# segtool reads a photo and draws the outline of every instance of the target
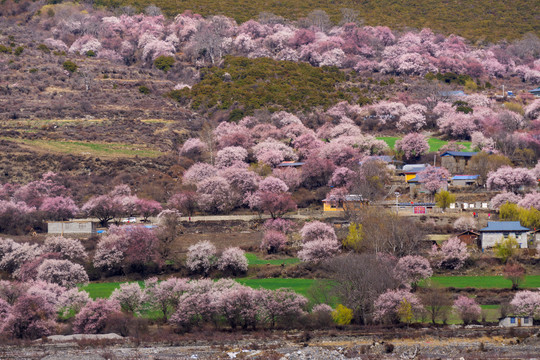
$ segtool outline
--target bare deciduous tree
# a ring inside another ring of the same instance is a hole
[[[325,263],[326,269],[330,272],[332,280],[336,283],[335,290],[342,303],[346,306],[354,310],[356,321],[366,324],[371,322],[374,302],[380,294],[384,293],[386,290],[395,288],[399,285],[399,281],[395,279],[393,273],[394,263],[391,261],[380,260],[375,254],[350,254],[334,258]]]
[[[421,299],[426,311],[429,315],[433,324],[440,320],[444,323],[446,323],[452,304],[452,299],[450,294],[445,290],[443,288],[432,285],[429,287],[424,289],[424,292],[420,295]]]

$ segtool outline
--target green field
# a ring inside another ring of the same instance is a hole
[[[448,143],[448,141],[442,140],[435,138],[429,138],[428,143],[430,147],[429,151],[431,152],[435,152],[439,151],[439,149]],[[385,141],[391,149],[394,149],[396,141],[400,139],[399,137],[391,137],[386,136],[382,137],[377,137],[377,139]],[[471,143],[470,141],[458,141],[457,143],[462,145],[466,147],[466,151],[470,149]]]
[[[102,283],[91,283],[85,286],[81,287],[81,289],[89,293],[89,295],[92,299],[101,298],[109,298],[112,292],[121,286],[119,285],[125,282],[106,282]],[[140,281],[138,282],[141,287],[144,285],[144,281]]]
[[[34,140],[15,138],[3,137],[0,139],[16,142],[27,146],[33,149],[42,150],[51,152],[80,155],[86,155],[100,157],[156,157],[162,155],[161,152],[148,148],[144,145],[113,143],[103,143],[91,142],[69,141],[45,140]]]
[[[264,265],[268,264],[273,265],[280,265],[282,264],[287,265],[299,263],[301,261],[297,258],[274,259],[263,259],[259,258],[256,254],[252,253],[246,253],[245,255],[248,260],[249,265]]]
[[[436,276],[431,278],[431,281],[444,287],[465,288],[477,288],[481,289],[492,288],[511,288],[511,281],[501,276]],[[525,277],[525,281],[519,286],[523,288],[536,288],[540,287],[540,275],[530,275]]]
[[[244,285],[254,288],[262,288],[266,289],[275,290],[281,288],[289,288],[293,290],[299,294],[309,297],[308,290],[313,286],[316,281],[312,279],[292,278],[272,278],[258,279],[244,278],[240,278],[235,280]]]
[[[274,290],[280,288],[289,288],[300,294],[308,297],[308,290],[312,287],[316,280],[310,279],[280,278],[254,279],[246,278],[240,278],[235,280],[244,285],[254,288],[262,288]],[[108,298],[117,287],[118,289],[123,282],[106,282],[102,283],[91,283],[81,288],[81,290],[87,291],[91,298]],[[144,282],[139,280],[139,285],[143,286]]]

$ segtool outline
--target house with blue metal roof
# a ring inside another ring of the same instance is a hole
[[[540,96],[540,87],[537,88],[532,90],[529,90],[530,93],[536,96]]]
[[[452,186],[474,186],[478,184],[479,175],[456,175],[451,178]]]
[[[489,221],[487,227],[480,229],[482,249],[491,248],[495,246],[495,244],[511,236],[515,237],[521,248],[527,248],[528,246],[527,240],[530,229],[522,226],[519,221]]]
[[[442,167],[446,168],[450,173],[455,174],[463,174],[467,167],[469,161],[473,156],[477,154],[477,152],[448,151],[440,155],[441,159],[441,163]]]
[[[304,162],[286,161],[283,162],[276,166],[279,167],[300,167],[305,164],[304,163]]]

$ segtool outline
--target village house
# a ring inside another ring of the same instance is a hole
[[[417,173],[418,173],[426,169],[427,165],[425,164],[408,164],[403,166],[402,173],[405,177],[405,181],[407,184],[411,180],[415,178],[416,178]]]
[[[481,242],[481,248],[485,249],[494,247],[496,243],[501,242],[503,238],[507,238],[511,236],[515,237],[521,248],[528,248],[528,234],[531,229],[521,226],[520,221],[488,221],[488,226],[480,230]]]
[[[300,167],[305,164],[304,163],[304,162],[286,161],[283,162],[277,165],[277,167]]]
[[[461,241],[469,246],[477,246],[481,249],[480,237],[480,233],[477,232],[472,230],[467,230],[457,235],[456,237]]]
[[[467,167],[469,161],[473,156],[477,154],[477,152],[447,151],[441,155],[441,166],[447,169],[451,174],[455,174],[464,173]]]
[[[343,197],[334,196],[330,195],[326,199],[322,200],[323,204],[323,212],[330,212],[350,210],[357,210],[369,204],[368,200],[363,199],[362,195],[350,194]]]
[[[433,212],[437,204],[433,203],[424,202],[418,203],[413,202],[407,203],[409,202],[405,203],[399,203],[398,206],[398,212],[400,213],[419,214],[424,214],[428,213]]]
[[[518,316],[510,315],[512,316],[507,316],[499,319],[499,327],[529,327],[533,326],[533,318],[529,316]]]
[[[90,221],[57,221],[53,222],[48,222],[48,234],[71,235],[93,235],[97,234],[98,223]]]
[[[479,175],[456,175],[451,178],[451,182],[452,186],[460,187],[477,186],[478,184]]]
[[[530,93],[536,96],[540,96],[540,87],[537,88],[532,90],[529,90],[529,94]]]

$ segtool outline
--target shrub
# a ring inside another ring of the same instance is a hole
[[[144,86],[140,86],[138,89],[140,93],[147,95],[151,93],[151,91],[148,87]]]
[[[496,243],[494,247],[494,255],[498,258],[504,263],[517,252],[515,251],[520,248],[520,245],[514,236],[510,236],[502,239],[502,241]]]
[[[86,51],[85,55],[88,57],[95,57],[97,55],[94,50],[89,50],[87,51]]]
[[[18,48],[15,48],[14,54],[17,56],[21,55],[24,50],[24,47],[20,46],[16,47]]]
[[[332,310],[332,317],[335,323],[339,325],[349,325],[353,318],[353,310],[346,307],[341,304],[339,304],[333,312]]]
[[[174,65],[175,61],[174,57],[170,56],[165,56],[163,55],[158,57],[154,60],[154,64],[156,68],[165,72],[167,72]]]
[[[64,62],[62,66],[63,66],[64,70],[69,71],[67,72],[73,73],[78,69],[78,65],[75,63],[69,60],[68,60]]]
[[[48,45],[43,44],[39,44],[37,48],[43,52],[48,54],[49,53],[52,51],[46,46]]]
[[[10,53],[8,54],[12,53],[12,49],[8,47],[7,47],[4,45],[0,44],[0,53]]]

